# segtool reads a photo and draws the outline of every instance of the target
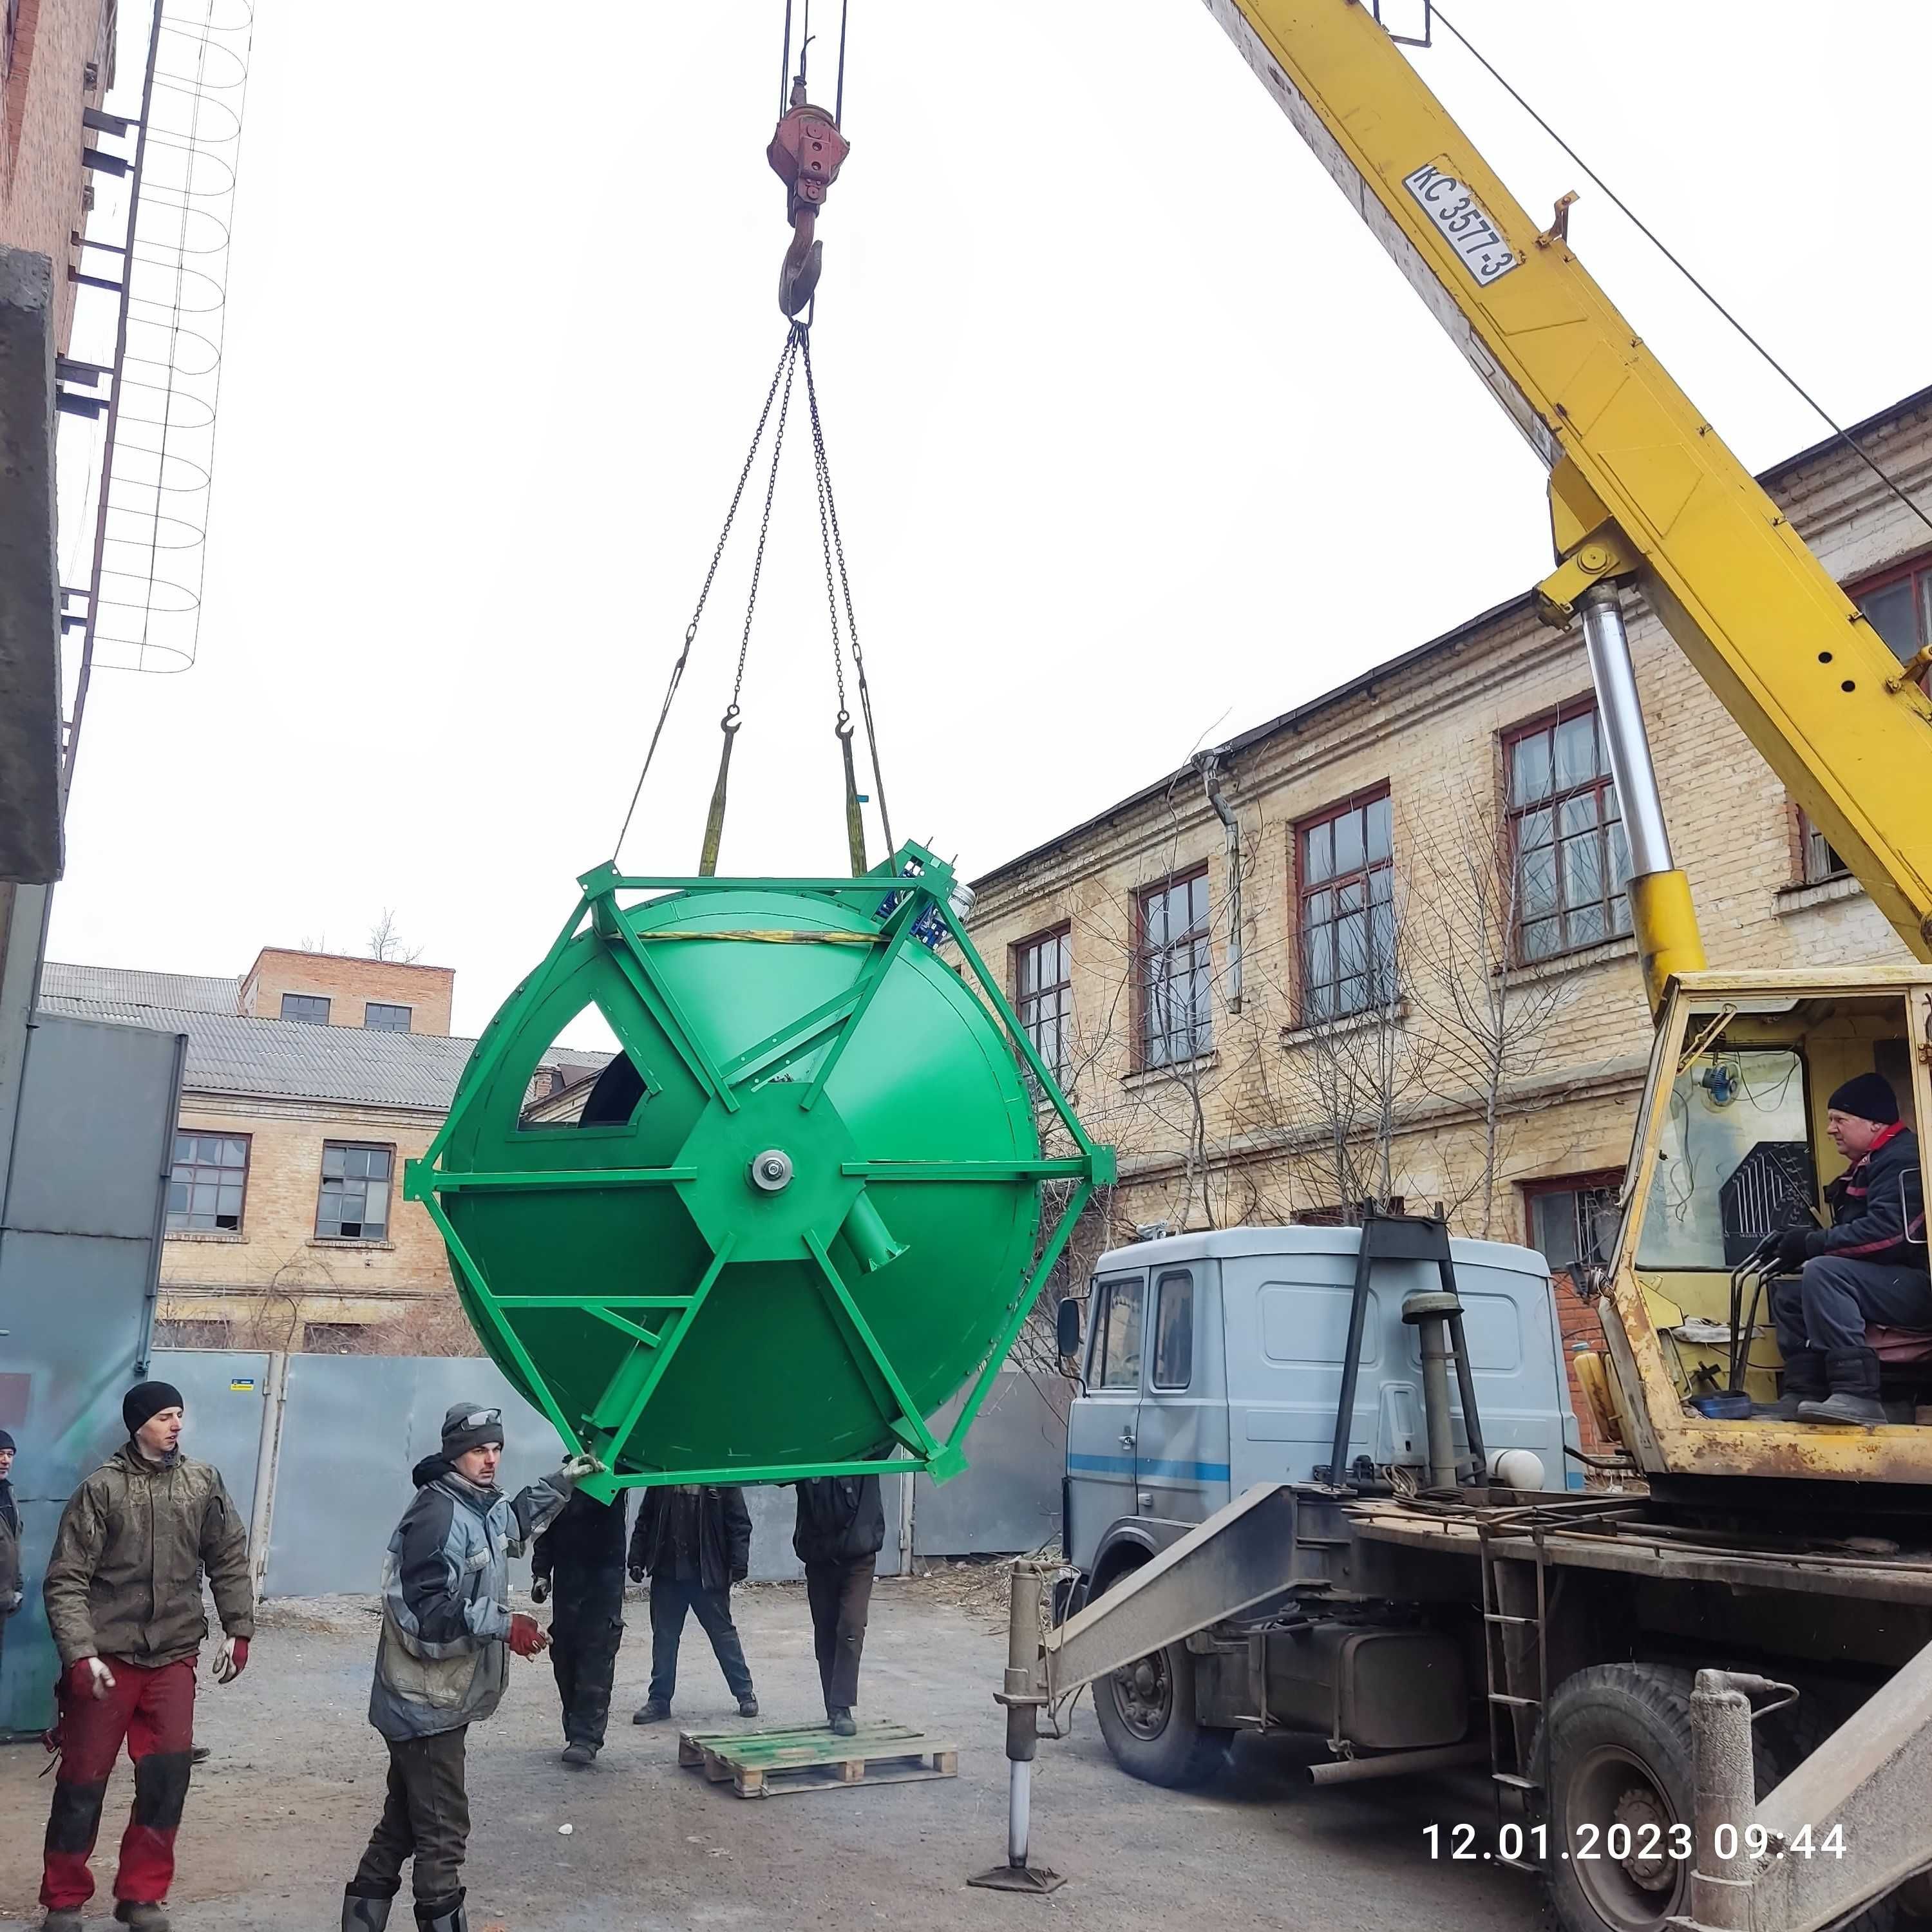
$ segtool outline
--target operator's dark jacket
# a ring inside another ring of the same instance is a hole
[[[1918,1139],[1911,1130],[1900,1124],[1825,1191],[1834,1219],[1831,1228],[1808,1231],[1805,1238],[1806,1258],[1828,1256],[1925,1269],[1928,1264]]]
[[[574,1492],[566,1507],[538,1538],[531,1552],[531,1578],[553,1583],[552,1635],[585,1616],[615,1618],[620,1615],[626,1568],[626,1494],[622,1490],[606,1505],[581,1491]]]
[[[878,1553],[884,1541],[885,1520],[879,1480],[876,1476],[830,1478],[802,1480],[796,1486],[796,1515],[793,1542],[796,1556],[806,1564],[854,1562]]]
[[[676,1562],[675,1529],[679,1510],[694,1503],[697,1508],[700,1587],[708,1592],[723,1592],[748,1574],[752,1524],[743,1492],[738,1486],[704,1486],[694,1498],[672,1486],[646,1488],[629,1543],[629,1568],[655,1574],[670,1570]]]

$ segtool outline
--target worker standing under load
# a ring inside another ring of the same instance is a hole
[[[836,1735],[853,1736],[860,1667],[878,1554],[884,1540],[885,1520],[879,1478],[868,1475],[811,1479],[797,1484],[794,1549],[805,1567],[807,1593],[828,1724]]]
[[[344,1898],[342,1932],[380,1932],[387,1925],[404,1861],[413,1859],[414,1915],[422,1932],[468,1932],[461,1871],[470,1828],[464,1758],[467,1728],[493,1714],[507,1686],[507,1650],[529,1658],[541,1653],[548,1641],[533,1617],[508,1610],[508,1565],[563,1508],[579,1480],[601,1467],[592,1456],[572,1456],[555,1473],[506,1498],[495,1484],[505,1439],[500,1409],[458,1402],[445,1414],[440,1453],[421,1460],[411,1472],[417,1490],[390,1539],[382,1568],[382,1619],[369,1706],[369,1720],[387,1742],[390,1758],[385,1808]]]
[[[634,1582],[650,1576],[653,1668],[646,1701],[633,1715],[636,1724],[661,1721],[670,1716],[681,1638],[687,1611],[694,1613],[704,1630],[742,1717],[755,1718],[760,1711],[752,1679],[730,1610],[730,1589],[748,1576],[752,1522],[742,1490],[736,1486],[687,1485],[652,1486],[640,1504],[629,1549],[628,1570]]]
[[[1851,1166],[1826,1190],[1832,1226],[1792,1228],[1783,1236],[1778,1260],[1794,1273],[1773,1282],[1768,1301],[1786,1372],[1781,1400],[1753,1412],[1773,1419],[1868,1426],[1884,1423],[1879,1358],[1867,1342],[1868,1324],[1932,1329],[1932,1275],[1929,1275],[1917,1138],[1900,1120],[1898,1101],[1888,1083],[1876,1072],[1860,1074],[1834,1090],[1828,1101],[1827,1132]]]
[[[80,1486],[62,1510],[42,1590],[62,1671],[56,1688],[59,1758],[46,1840],[41,1899],[47,1932],[77,1932],[94,1882],[89,1868],[108,1779],[124,1742],[135,1768],[133,1803],[116,1871],[114,1919],[146,1932],[168,1932],[165,1900],[173,1877],[174,1843],[190,1781],[196,1665],[207,1629],[201,1588],[205,1570],[225,1634],[213,1670],[218,1683],[232,1683],[246,1666],[254,1624],[246,1528],[215,1468],[181,1454],[184,1399],[172,1384],[151,1380],[128,1390],[122,1408],[128,1442]]]
[[[560,1698],[566,1744],[562,1762],[575,1768],[590,1768],[604,1743],[616,1659],[622,1640],[626,1550],[626,1504],[622,1490],[608,1504],[582,1492],[573,1493],[563,1510],[538,1539],[532,1555],[532,1598],[538,1604],[554,1599],[549,1631],[553,1667]]]

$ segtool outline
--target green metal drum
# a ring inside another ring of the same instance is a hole
[[[958,1444],[1093,1185],[1112,1178],[1112,1152],[1090,1142],[948,908],[951,873],[922,848],[911,847],[860,880],[627,879],[608,866],[584,876],[581,902],[548,958],[509,1000],[476,1046],[442,1131],[405,1182],[440,1227],[466,1309],[490,1354],[572,1446],[596,1453],[613,1472],[593,1487],[650,1481],[779,1480],[854,1469],[897,1451],[941,1479],[964,1466]],[[594,1007],[622,1046],[572,1122],[533,1120],[526,1102],[534,1071],[562,1033]],[[1037,1126],[1040,1094],[1066,1124],[1076,1153],[1043,1160]],[[1042,1243],[1040,1190],[1052,1179],[1072,1184],[1063,1210]],[[970,1379],[970,1399],[944,1442],[926,1420]],[[957,970],[928,942],[949,932],[962,964]]]

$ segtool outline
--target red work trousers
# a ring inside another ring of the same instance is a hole
[[[122,1838],[114,1894],[116,1900],[158,1903],[166,1899],[173,1873],[174,1844],[190,1778],[196,1660],[191,1656],[158,1669],[146,1669],[119,1658],[105,1659],[116,1682],[104,1699],[68,1694],[64,1678],[58,1705],[62,1751],[45,1842],[40,1904],[48,1909],[77,1910],[89,1900],[95,1887],[88,1864],[97,1838],[106,1786],[124,1741],[134,1767],[134,1794],[130,1820]]]

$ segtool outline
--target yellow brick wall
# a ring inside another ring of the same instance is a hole
[[[86,267],[68,237],[82,226],[84,175],[80,158],[82,146],[94,140],[82,128],[82,109],[100,105],[103,89],[85,84],[87,63],[104,63],[106,54],[105,0],[20,0],[12,74],[0,91],[0,244],[46,254],[53,263],[57,347],[68,346],[76,292],[66,273],[70,266]],[[131,152],[128,142],[110,143],[116,152]],[[95,266],[106,264],[115,258],[99,256]]]
[[[1373,1046],[1373,1028],[1326,1046],[1295,1032],[1290,863],[1295,822],[1372,786],[1391,788],[1399,893],[1407,896],[1402,976],[1410,994],[1396,1045],[1434,1064],[1396,1082],[1398,1119],[1388,1188],[1415,1205],[1444,1201],[1462,1231],[1526,1239],[1522,1181],[1624,1166],[1651,1031],[1633,944],[1627,939],[1526,974],[1517,1006],[1552,1006],[1506,1086],[1496,1189],[1486,1202],[1480,1186],[1484,1133],[1435,1024],[1450,991],[1433,902],[1437,868],[1454,868],[1458,814],[1498,815],[1503,733],[1591,689],[1580,633],[1551,632],[1521,607],[1471,627],[1409,664],[1398,663],[1234,756],[1220,778],[1243,842],[1241,1011],[1230,1010],[1228,973],[1232,910],[1223,832],[1193,772],[976,882],[972,936],[1011,994],[1012,946],[1030,934],[1071,922],[1075,1102],[1091,1132],[1120,1147],[1124,1179],[1112,1207],[1116,1236],[1144,1222],[1275,1221],[1338,1198],[1320,1151],[1324,1105],[1310,1094],[1340,1053]],[[1793,807],[1781,786],[1638,598],[1626,593],[1634,661],[1678,862],[1688,874],[1713,966],[1779,968],[1904,959],[1904,949],[1860,890],[1846,882],[1806,890],[1796,880]],[[1182,1074],[1134,1072],[1131,933],[1135,895],[1160,878],[1206,863],[1210,880],[1215,980],[1214,1051]],[[1830,452],[1772,480],[1772,492],[1840,581],[1859,578],[1922,548],[1924,531],[1852,458]],[[1922,410],[1873,437],[1874,452],[1911,488],[1932,476],[1932,428]],[[1204,1151],[1206,1173],[1190,1172],[1189,1150]]]
[[[300,1347],[304,1322],[370,1323],[394,1319],[419,1298],[454,1296],[443,1244],[422,1206],[401,1199],[402,1165],[427,1150],[440,1118],[407,1109],[344,1107],[266,1100],[226,1102],[216,1096],[185,1094],[179,1122],[182,1130],[250,1136],[250,1160],[240,1233],[171,1233],[164,1244],[160,1314],[168,1320],[230,1320],[238,1345]],[[332,1141],[386,1144],[394,1148],[388,1238],[380,1244],[317,1240],[316,1226],[324,1142]]]
[[[321,995],[331,998],[330,1024],[362,1028],[367,1003],[399,1004],[412,1007],[411,1031],[417,1034],[448,1036],[454,975],[452,969],[271,948],[263,950],[244,980],[239,1009],[244,1014],[265,1018],[279,1018],[283,992]]]

